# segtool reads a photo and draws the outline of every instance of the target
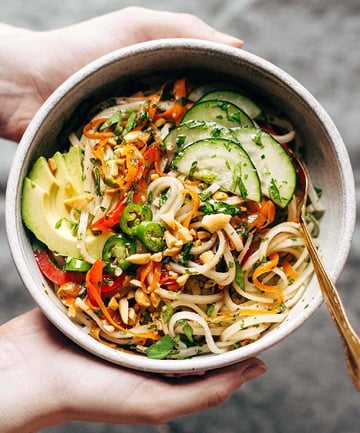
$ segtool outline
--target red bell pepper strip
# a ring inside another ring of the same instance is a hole
[[[90,226],[91,230],[95,231],[99,231],[103,232],[109,230],[117,224],[119,223],[119,220],[123,209],[124,209],[126,201],[126,197],[123,198],[123,199],[118,202],[114,208],[109,211],[106,215],[95,222]]]
[[[85,281],[85,273],[78,272],[64,271],[56,266],[52,260],[49,252],[45,249],[38,249],[34,251],[35,259],[40,269],[44,276],[54,283],[58,285],[64,284],[68,282],[72,282],[81,283]]]

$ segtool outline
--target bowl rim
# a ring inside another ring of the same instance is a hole
[[[266,334],[249,345],[218,355],[203,355],[191,359],[179,360],[157,360],[131,354],[105,346],[88,335],[76,325],[46,297],[34,282],[33,274],[29,268],[24,266],[27,260],[21,236],[21,221],[15,221],[16,227],[14,231],[14,216],[18,214],[20,188],[18,180],[28,150],[36,136],[37,128],[61,99],[65,95],[80,83],[102,68],[114,62],[152,51],[178,48],[192,50],[208,50],[235,58],[254,66],[280,80],[293,89],[311,107],[334,141],[341,172],[346,174],[343,179],[345,195],[343,199],[343,206],[349,218],[342,242],[343,248],[343,255],[329,271],[331,278],[335,281],[346,262],[355,225],[355,189],[350,159],[339,132],[330,117],[314,96],[289,74],[268,61],[250,52],[218,43],[194,39],[161,39],[152,41],[144,42],[116,50],[93,61],[73,74],[54,91],[38,110],[25,132],[17,148],[9,173],[6,195],[5,219],[9,246],[16,267],[24,284],[39,307],[52,323],[77,344],[99,357],[132,369],[169,374],[191,374],[226,366],[257,355],[276,344],[294,331],[318,309],[322,302],[322,297],[319,289],[309,308],[290,322],[277,329],[276,337],[273,333]]]

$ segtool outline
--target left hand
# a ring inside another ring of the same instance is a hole
[[[52,425],[78,420],[125,424],[161,424],[180,416],[212,407],[221,404],[242,384],[265,372],[265,365],[258,359],[249,359],[233,366],[208,372],[204,375],[175,378],[167,378],[160,375],[137,372],[114,365],[89,355],[66,338],[54,328],[37,308],[14,319],[0,327],[0,379],[1,383],[0,406],[1,432],[12,433],[21,431],[34,432]]]
[[[135,7],[129,7],[124,9],[64,28],[45,32],[35,32],[4,25],[0,25],[0,63],[2,67],[0,74],[0,130],[2,136],[11,140],[18,141],[38,108],[51,93],[70,75],[94,59],[116,49],[140,42],[167,37],[192,38],[214,41],[238,47],[242,46],[241,40],[217,31],[193,15],[151,10]]]

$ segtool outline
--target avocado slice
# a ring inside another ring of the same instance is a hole
[[[56,152],[52,158],[55,169],[51,170],[45,157],[38,158],[28,175],[24,180],[23,184],[21,209],[23,221],[27,228],[52,251],[60,255],[77,258],[81,258],[77,237],[73,232],[73,227],[69,221],[71,208],[65,204],[66,200],[85,194],[82,187],[82,174],[81,151],[80,146],[74,146],[66,153]],[[106,233],[96,236],[89,230],[86,236],[86,248],[90,255],[95,258],[101,257],[103,245],[111,233]]]

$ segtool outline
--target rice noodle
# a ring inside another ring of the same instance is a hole
[[[303,299],[304,292],[314,272],[299,225],[295,220],[295,199],[284,209],[275,208],[273,218],[261,210],[270,197],[263,197],[261,202],[255,204],[239,195],[223,189],[216,181],[207,183],[178,173],[168,166],[177,148],[162,148],[164,138],[174,126],[174,122],[167,112],[174,106],[174,100],[159,100],[156,113],[150,116],[149,101],[153,95],[150,90],[127,97],[116,97],[111,101],[111,105],[95,114],[91,121],[106,120],[121,112],[122,128],[126,130],[128,140],[140,132],[145,137],[132,145],[144,158],[138,166],[136,176],[131,185],[118,184],[122,167],[126,161],[122,153],[127,145],[121,142],[121,134],[101,139],[102,161],[94,151],[99,145],[102,129],[97,125],[81,135],[70,134],[69,141],[72,146],[81,146],[83,154],[82,165],[83,190],[93,198],[84,209],[74,210],[70,213],[71,221],[77,228],[79,257],[92,265],[100,258],[89,254],[86,241],[92,225],[108,217],[118,204],[120,198],[130,203],[144,180],[146,185],[142,197],[135,200],[150,207],[153,222],[159,223],[164,233],[164,247],[158,251],[149,251],[135,234],[128,235],[136,244],[130,267],[120,271],[126,276],[120,288],[104,297],[105,315],[101,305],[93,305],[86,290],[74,295],[73,302],[64,303],[72,319],[82,325],[86,331],[103,343],[145,354],[161,338],[169,336],[175,347],[166,354],[166,358],[179,359],[206,353],[219,354],[256,340],[287,318],[290,309]],[[317,233],[318,227],[316,219],[324,210],[314,185],[310,182],[308,211],[317,214],[308,217],[309,227],[313,234]],[[282,144],[299,139],[289,121],[270,116],[270,124],[278,126],[281,133],[272,136]],[[208,200],[235,208],[236,212],[228,214],[205,208]],[[149,111],[133,131],[126,122],[140,110]],[[216,219],[225,216],[224,222],[213,228],[205,224],[206,211]],[[109,235],[121,235],[118,221],[109,229]],[[120,173],[109,180],[109,160],[115,167],[115,173]],[[99,179],[94,175],[95,166],[102,175]],[[108,126],[104,132],[113,131],[113,126]],[[261,222],[265,214],[269,221]]]

